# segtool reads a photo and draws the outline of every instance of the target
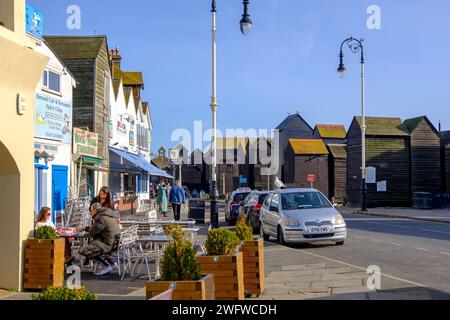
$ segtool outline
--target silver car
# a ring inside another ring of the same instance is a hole
[[[281,244],[290,243],[304,243],[320,241],[330,241],[334,242],[338,245],[343,245],[347,237],[347,233],[346,224],[342,216],[322,193],[315,189],[286,189],[275,191],[266,198],[260,213],[261,226],[260,231],[261,236],[267,241],[270,236],[276,237]]]

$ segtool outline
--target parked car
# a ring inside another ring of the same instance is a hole
[[[251,191],[251,190],[247,188],[242,188],[244,189],[239,189],[233,192],[232,193],[228,199],[226,203],[225,210],[225,219],[226,221],[230,226],[233,225],[237,222],[239,215],[239,209],[242,201],[246,200],[245,199]]]
[[[346,224],[342,216],[322,193],[315,189],[286,189],[272,192],[265,200],[260,212],[260,216],[261,224],[260,233],[264,240],[269,240],[270,236],[276,237],[280,244],[291,243],[299,243],[323,241],[330,241],[334,242],[338,245],[343,245],[347,237],[347,233]]]
[[[252,226],[253,232],[259,234],[260,222],[260,211],[264,202],[265,198],[272,192],[268,191],[260,192],[262,191],[251,191],[240,207],[239,212],[239,217],[245,214],[247,215],[247,222],[249,226]]]

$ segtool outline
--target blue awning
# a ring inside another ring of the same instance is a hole
[[[136,155],[126,151],[111,147],[110,146],[110,151],[123,158],[137,167],[141,169],[149,174],[153,176],[165,177],[166,178],[173,179],[173,177],[166,172],[160,169]]]

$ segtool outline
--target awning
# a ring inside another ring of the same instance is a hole
[[[153,176],[158,176],[173,179],[173,177],[164,171],[160,169],[136,155],[126,151],[111,147],[110,146],[110,151],[129,162],[135,166],[143,170],[149,174]],[[113,163],[110,164],[113,165]]]

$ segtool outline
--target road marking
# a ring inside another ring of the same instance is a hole
[[[414,249],[422,251],[431,251],[429,249],[418,247],[414,247]]]
[[[361,270],[365,272],[367,272],[367,268],[365,268],[351,264],[335,259],[323,256],[309,252],[303,251],[299,251],[292,248],[288,248],[296,252],[320,258],[337,263],[338,263]],[[410,284],[417,287],[426,287],[428,286],[411,281],[397,277],[382,273],[381,272],[381,276],[382,276],[395,280]]]
[[[406,226],[402,226],[394,224],[379,223],[375,222],[371,222],[363,221],[368,224],[380,225],[384,226],[395,227],[407,229],[411,229],[411,227]]]
[[[397,246],[402,246],[402,247],[405,245],[396,243],[389,242],[391,243],[387,243],[389,244]]]
[[[450,253],[446,252],[440,252],[440,254],[447,255],[449,255],[450,257]]]
[[[437,233],[450,234],[450,232],[441,231],[437,230],[427,229],[419,229],[423,231],[433,232]]]

